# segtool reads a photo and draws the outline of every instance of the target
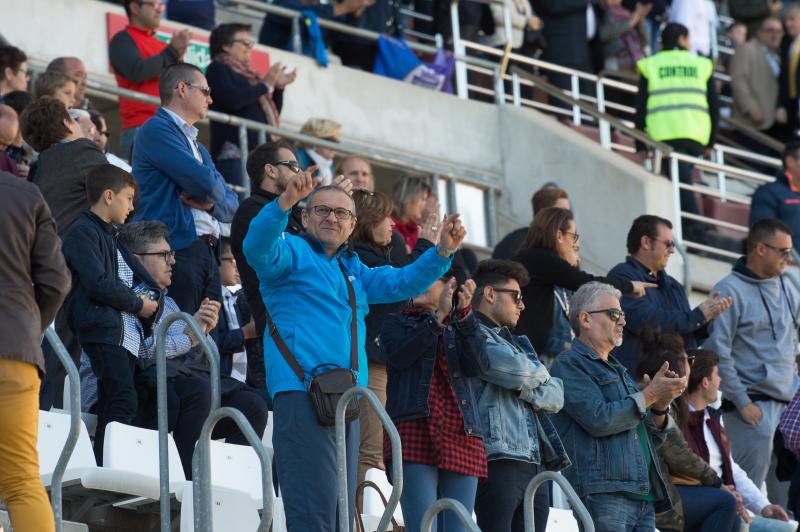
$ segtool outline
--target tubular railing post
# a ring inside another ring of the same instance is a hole
[[[498,66],[494,71],[493,75],[494,79],[495,95],[495,103],[498,105],[505,105],[505,89],[504,80],[500,73],[500,67]]]
[[[580,80],[578,76],[574,73],[570,74],[571,88],[572,97],[576,100],[580,100]],[[580,126],[581,124],[581,110],[579,106],[573,104],[573,124]]]
[[[240,125],[238,130],[240,151],[241,155],[240,164],[240,174],[242,186],[245,190],[245,194],[248,198],[250,195],[250,180],[247,171],[247,159],[249,152],[249,145],[248,132],[245,125]]]
[[[677,242],[682,243],[682,211],[680,197],[679,163],[678,159],[670,155],[670,176],[673,188],[674,210],[675,214],[674,235]]]
[[[493,248],[498,238],[495,221],[496,219],[496,197],[494,191],[490,189],[484,189],[484,201],[486,222],[487,240],[487,247]]]
[[[593,521],[588,511],[573,489],[569,482],[559,473],[552,471],[545,471],[535,476],[530,482],[526,488],[523,501],[524,501],[525,532],[534,532],[535,528],[534,523],[534,497],[537,490],[541,485],[548,481],[553,481],[560,487],[568,499],[577,518],[581,522],[583,532],[594,532],[595,529]]]
[[[192,459],[193,485],[194,532],[212,532],[213,524],[213,509],[211,487],[210,454],[210,439],[214,428],[221,419],[229,416],[237,425],[255,451],[261,464],[262,488],[262,516],[257,532],[267,532],[272,524],[274,509],[274,490],[272,484],[271,460],[258,436],[242,412],[236,409],[228,407],[220,407],[212,410],[204,423],[198,440],[197,447]]]
[[[455,69],[457,89],[457,94],[459,98],[468,99],[467,74],[467,70],[466,65],[462,58],[466,53],[466,49],[460,37],[460,26],[458,10],[459,0],[451,0],[450,10],[451,16],[452,36],[454,53],[456,57],[455,65]]]
[[[261,145],[265,143],[266,141],[266,132],[263,130],[259,130],[257,134],[258,134],[258,144]]]
[[[521,107],[521,96],[520,79],[517,73],[515,71],[512,75],[512,97],[513,105],[517,107]]]
[[[444,498],[436,501],[429,507],[423,515],[420,528],[421,532],[431,532],[433,521],[437,514],[445,510],[449,510],[456,514],[464,527],[470,532],[480,532],[480,530],[475,522],[462,504],[454,499],[448,498]]]
[[[291,35],[292,51],[298,54],[302,54],[302,41],[300,23],[300,15],[299,13],[292,17],[291,22]]]
[[[675,241],[675,247],[678,252],[681,256],[683,263],[683,281],[684,289],[688,297],[692,290],[688,253],[682,243],[678,241]]]
[[[727,190],[726,173],[723,171],[719,171],[717,175],[718,175],[718,182],[719,190],[721,195],[720,198],[722,202],[727,202]],[[715,157],[715,161],[717,164],[724,165],[725,156],[723,151],[719,149],[714,149]]]
[[[447,212],[452,213],[458,212],[457,192],[456,188],[456,184],[455,180],[451,178],[447,178],[446,183],[447,207]]]
[[[599,124],[600,144],[605,148],[611,150],[611,131],[609,122],[603,118],[601,118]],[[596,85],[596,94],[598,110],[602,113],[606,112],[604,92],[604,85],[603,78],[598,78]]]
[[[216,345],[209,341],[202,329],[193,317],[187,313],[181,312],[172,314],[162,320],[156,332],[157,406],[159,448],[160,514],[161,532],[171,532],[171,524],[169,474],[168,427],[167,387],[165,342],[169,328],[175,321],[184,321],[198,340],[201,351],[205,353],[209,361],[211,372],[211,412],[220,407],[219,370],[219,357]]]
[[[378,526],[377,532],[386,532],[391,524],[392,517],[399,502],[403,487],[402,464],[402,451],[400,438],[396,428],[376,395],[369,388],[355,386],[349,389],[341,396],[337,404],[336,413],[336,434],[337,456],[339,532],[346,532],[350,530],[347,476],[347,463],[346,440],[345,413],[346,407],[351,398],[359,394],[368,400],[384,427],[389,437],[392,448],[392,490]]]
[[[51,324],[45,331],[45,337],[55,352],[57,357],[66,370],[70,385],[70,429],[64,446],[52,474],[51,483],[51,502],[54,515],[56,532],[62,532],[63,526],[63,516],[62,483],[64,474],[79,437],[81,420],[80,381],[78,370]]]

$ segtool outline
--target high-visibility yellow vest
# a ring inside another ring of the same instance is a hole
[[[641,60],[637,64],[638,70],[648,83],[648,93],[646,121],[646,131],[655,141],[665,141],[675,139],[691,139],[705,146],[709,142],[712,128],[707,99],[707,84],[713,73],[713,65],[712,61],[683,50],[667,50]]]

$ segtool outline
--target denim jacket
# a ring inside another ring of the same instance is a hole
[[[477,410],[477,405],[470,378],[478,375],[480,362],[485,356],[483,352],[483,340],[475,313],[471,312],[462,320],[455,320],[445,327],[439,324],[432,312],[416,314],[390,314],[384,322],[379,340],[387,361],[387,411],[393,421],[411,420],[430,416],[428,398],[440,336],[443,340],[449,374],[463,419],[465,432],[470,435],[482,436],[483,432]]]
[[[560,379],[552,378],[539,360],[529,340],[524,336],[515,336],[505,327],[499,326],[480,313],[480,328],[485,340],[486,364],[482,366],[479,376],[473,379],[481,422],[486,429],[484,441],[488,460],[511,459],[541,464],[550,470],[559,470],[570,464],[562,443],[547,413],[555,413],[562,408],[564,401],[564,389]]]
[[[576,339],[571,349],[559,354],[551,370],[551,374],[561,379],[566,391],[563,409],[552,418],[573,465],[562,471],[581,497],[592,494],[625,492],[646,495],[652,485],[655,497],[655,509],[657,513],[671,509],[671,503],[664,482],[657,451],[675,425],[670,415],[666,427],[658,429],[646,409],[643,394],[626,371],[620,375],[609,363],[603,360],[587,345]],[[638,439],[636,427],[642,422],[646,425],[654,475],[649,475]],[[608,360],[620,364],[612,356]]]

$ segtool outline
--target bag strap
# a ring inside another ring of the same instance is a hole
[[[363,512],[363,494],[366,488],[371,488],[375,490],[379,496],[385,508],[388,506],[388,500],[380,488],[375,482],[368,480],[364,480],[357,486],[355,495],[356,499],[356,510],[357,520],[361,520],[361,515]],[[398,524],[393,515],[391,517],[391,522],[393,528],[397,528]],[[364,524],[362,520],[361,525],[363,531]]]
[[[286,344],[273,321],[269,312],[265,304],[265,314],[267,325],[268,333],[275,343],[277,348],[300,381],[304,383],[305,379],[304,372]],[[355,296],[355,292],[341,261],[337,259],[341,271],[344,277],[348,291],[349,302],[351,313],[351,367],[354,371],[358,371],[358,354],[357,331],[357,313]]]

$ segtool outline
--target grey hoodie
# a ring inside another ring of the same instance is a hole
[[[780,401],[789,402],[797,389],[799,380],[795,360],[797,336],[797,325],[792,309],[797,308],[797,296],[788,283],[784,283],[781,277],[765,278],[759,277],[746,267],[744,257],[735,264],[732,272],[716,284],[712,290],[733,298],[732,307],[709,324],[710,337],[703,343],[703,348],[715,351],[720,357],[719,369],[723,396],[740,409],[750,403],[747,393],[759,393]]]

